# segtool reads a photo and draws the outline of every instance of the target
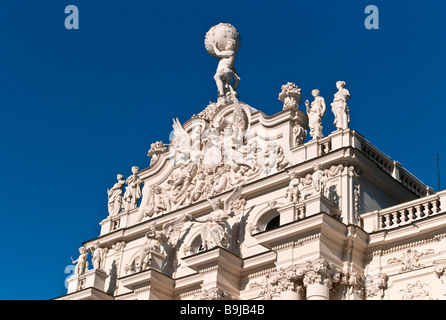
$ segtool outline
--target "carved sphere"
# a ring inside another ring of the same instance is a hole
[[[204,40],[206,50],[213,56],[216,57],[212,44],[215,44],[218,50],[223,51],[227,47],[228,40],[232,39],[234,42],[234,47],[231,49],[236,52],[237,52],[240,47],[241,43],[240,35],[239,34],[235,27],[230,24],[226,23],[221,23],[210,28],[205,37],[205,42]]]

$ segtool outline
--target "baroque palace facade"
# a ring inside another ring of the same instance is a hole
[[[306,112],[299,109],[301,89],[291,82],[283,85],[279,97],[284,109],[271,117],[238,100],[236,92],[240,79],[234,67],[236,53],[240,46],[240,35],[231,24],[218,24],[206,33],[205,46],[208,52],[219,60],[215,78],[219,95],[216,103],[211,103],[201,112],[182,124],[176,118],[173,123],[174,134],[168,146],[159,141],[152,144],[149,153],[151,160],[150,167],[141,170],[134,166],[128,179],[118,174],[116,183],[108,192],[109,216],[100,222],[101,230],[97,238],[84,242],[79,251],[75,274],[68,279],[68,293],[56,300],[104,299],[117,300],[310,300],[320,299],[341,300],[398,300],[445,299],[446,235],[446,192],[435,192],[349,127],[348,89],[343,81],[336,82],[337,91],[330,106],[335,118],[335,131],[324,137],[322,133],[322,119],[327,107],[318,90],[313,90],[314,101],[305,103]]]

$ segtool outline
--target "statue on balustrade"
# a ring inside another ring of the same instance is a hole
[[[127,178],[126,182],[127,186],[123,197],[124,210],[127,211],[136,208],[137,206],[138,201],[141,197],[141,184],[144,182],[137,177],[137,173],[139,170],[139,168],[135,166],[131,168],[133,174],[129,177]]]
[[[120,174],[118,174],[117,177],[118,182],[114,184],[112,188],[109,191],[107,188],[108,200],[108,211],[110,216],[117,216],[123,207],[123,188],[125,183],[124,181],[124,177]]]
[[[349,91],[345,87],[346,83],[343,81],[339,81],[335,84],[338,90],[335,94],[333,103],[331,103],[333,113],[335,117],[334,121],[334,125],[335,125],[337,129],[341,129],[344,130],[348,128],[348,123],[350,122],[349,109],[347,105],[347,99],[350,99],[350,95]]]
[[[326,107],[324,98],[320,96],[320,92],[318,89],[314,89],[312,92],[313,97],[315,98],[311,105],[307,99],[305,103],[307,115],[308,115],[310,131],[310,136],[314,139],[319,139],[323,137],[322,128],[323,130],[322,121],[322,117],[324,117]]]
[[[84,275],[88,269],[89,264],[87,260],[88,256],[88,252],[86,248],[83,246],[79,248],[79,254],[80,252],[79,258],[71,262],[74,264],[76,264],[75,269],[75,274],[81,276],[79,275]]]

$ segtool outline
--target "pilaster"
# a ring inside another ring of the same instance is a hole
[[[200,273],[203,277],[202,288],[203,291],[214,290],[213,288],[218,288],[235,297],[239,297],[239,290],[240,276],[243,262],[241,258],[221,247],[217,247],[182,259],[187,265],[187,266]]]

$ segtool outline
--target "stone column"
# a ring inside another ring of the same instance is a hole
[[[227,250],[218,246],[217,247],[189,256],[183,257],[182,259],[186,264],[189,267],[202,275],[202,293],[208,292],[207,296],[219,289],[225,292],[225,296],[233,296],[235,297],[239,295],[238,283],[242,268],[242,259],[238,256]]]
[[[313,283],[307,285],[307,290],[306,299],[309,300],[329,300],[329,286],[325,284]]]
[[[297,291],[299,290],[289,290],[285,291],[282,291],[280,294],[280,300],[302,300],[301,294]]]

